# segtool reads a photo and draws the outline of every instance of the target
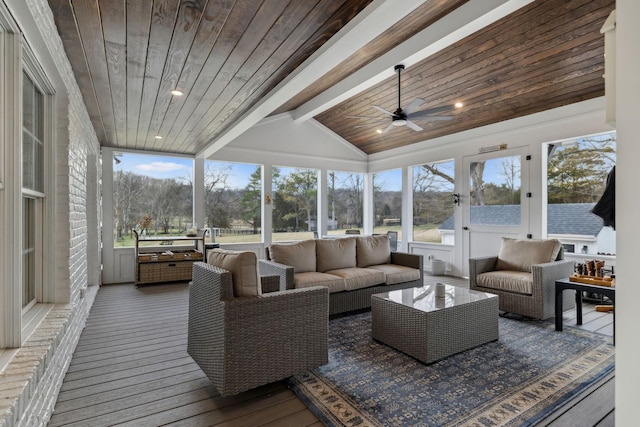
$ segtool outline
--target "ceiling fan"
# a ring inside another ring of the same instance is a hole
[[[434,121],[451,120],[453,116],[445,116],[433,115],[452,110],[462,105],[450,105],[417,111],[420,106],[426,102],[423,98],[415,98],[405,109],[401,109],[401,73],[405,66],[401,64],[394,67],[398,75],[398,108],[393,112],[387,110],[377,105],[373,105],[374,108],[392,117],[392,122],[380,133],[385,133],[396,127],[406,126],[416,131],[424,130],[412,120],[425,120]],[[350,116],[350,118],[378,119],[378,118],[363,116]],[[356,127],[368,126],[366,125],[357,125]]]

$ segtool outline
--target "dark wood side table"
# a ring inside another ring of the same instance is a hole
[[[563,300],[562,295],[563,291],[568,289],[576,291],[576,302],[577,322],[578,326],[582,324],[582,299],[583,291],[605,295],[615,304],[615,287],[610,287],[586,284],[577,282],[571,282],[568,278],[555,281],[555,327],[556,331],[563,331],[562,302]],[[614,335],[613,339],[615,345],[615,308],[613,312],[614,319],[613,320]]]

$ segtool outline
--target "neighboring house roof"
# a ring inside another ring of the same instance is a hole
[[[549,234],[563,234],[582,235],[597,236],[600,231],[603,227],[603,219],[590,212],[596,203],[575,203],[573,204],[554,204],[548,205],[547,221]]]
[[[590,212],[595,203],[575,203],[571,204],[549,204],[547,211],[547,218],[548,226],[546,231],[550,234],[563,234],[597,236],[603,226],[603,222],[601,218]],[[488,225],[518,225],[520,221],[520,205],[493,205],[491,206],[471,206],[472,223]],[[453,230],[454,226],[453,214],[437,229],[442,230]]]

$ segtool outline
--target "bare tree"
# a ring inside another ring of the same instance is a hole
[[[227,164],[215,164],[215,166],[209,165],[205,170],[205,181],[204,190],[207,221],[209,226],[224,227],[228,227],[231,222],[231,218],[229,210],[229,201],[227,195],[229,188],[228,180],[232,170],[232,166]]]
[[[351,217],[358,226],[362,226],[363,214],[363,204],[364,182],[364,178],[362,174],[356,173],[349,174],[344,183],[348,202],[349,209],[351,213]]]
[[[484,174],[485,164],[484,160],[479,162],[472,162],[470,165],[470,176],[472,187],[470,192],[471,204],[473,206],[480,206],[485,205],[484,184],[484,180],[483,176]]]
[[[137,214],[142,214],[140,206],[139,200],[144,193],[148,183],[146,177],[130,172],[126,172],[119,170],[114,173],[114,224],[116,231],[116,239],[120,240],[123,236],[132,226]]]

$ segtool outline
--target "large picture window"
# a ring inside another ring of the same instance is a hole
[[[204,226],[210,228],[212,239],[219,243],[238,243],[261,242],[262,219],[261,215],[262,185],[262,169],[261,165],[222,162],[206,161],[204,176],[205,218],[206,222]]]
[[[328,234],[344,234],[346,229],[355,229],[362,230],[363,224],[363,211],[364,175],[359,173],[328,171],[327,182],[328,187],[327,191],[328,211]]]
[[[313,232],[317,230],[317,185],[318,171],[314,169],[279,167],[274,166],[272,170],[272,190],[274,195],[273,224],[272,241],[302,240],[313,238]]]
[[[595,205],[604,195],[610,173],[616,162],[616,133],[613,132],[557,142],[549,144],[547,176],[547,237],[559,239],[567,252],[574,252],[583,254],[616,255],[616,234],[613,228],[605,225],[603,219],[591,212]]]
[[[185,234],[187,225],[192,222],[193,196],[192,186],[193,174],[193,159],[147,155],[128,153],[114,153],[113,160],[113,191],[114,247],[134,246],[133,229],[137,229],[141,235],[168,236]]]
[[[402,198],[402,169],[395,169],[387,171],[375,173],[373,176],[374,218],[374,233],[379,234],[384,234],[390,231],[398,231],[398,240],[402,240],[401,230]]]
[[[454,216],[454,202],[453,198],[454,188],[454,160],[449,160],[440,162],[413,166],[413,241],[421,242],[453,244]]]

